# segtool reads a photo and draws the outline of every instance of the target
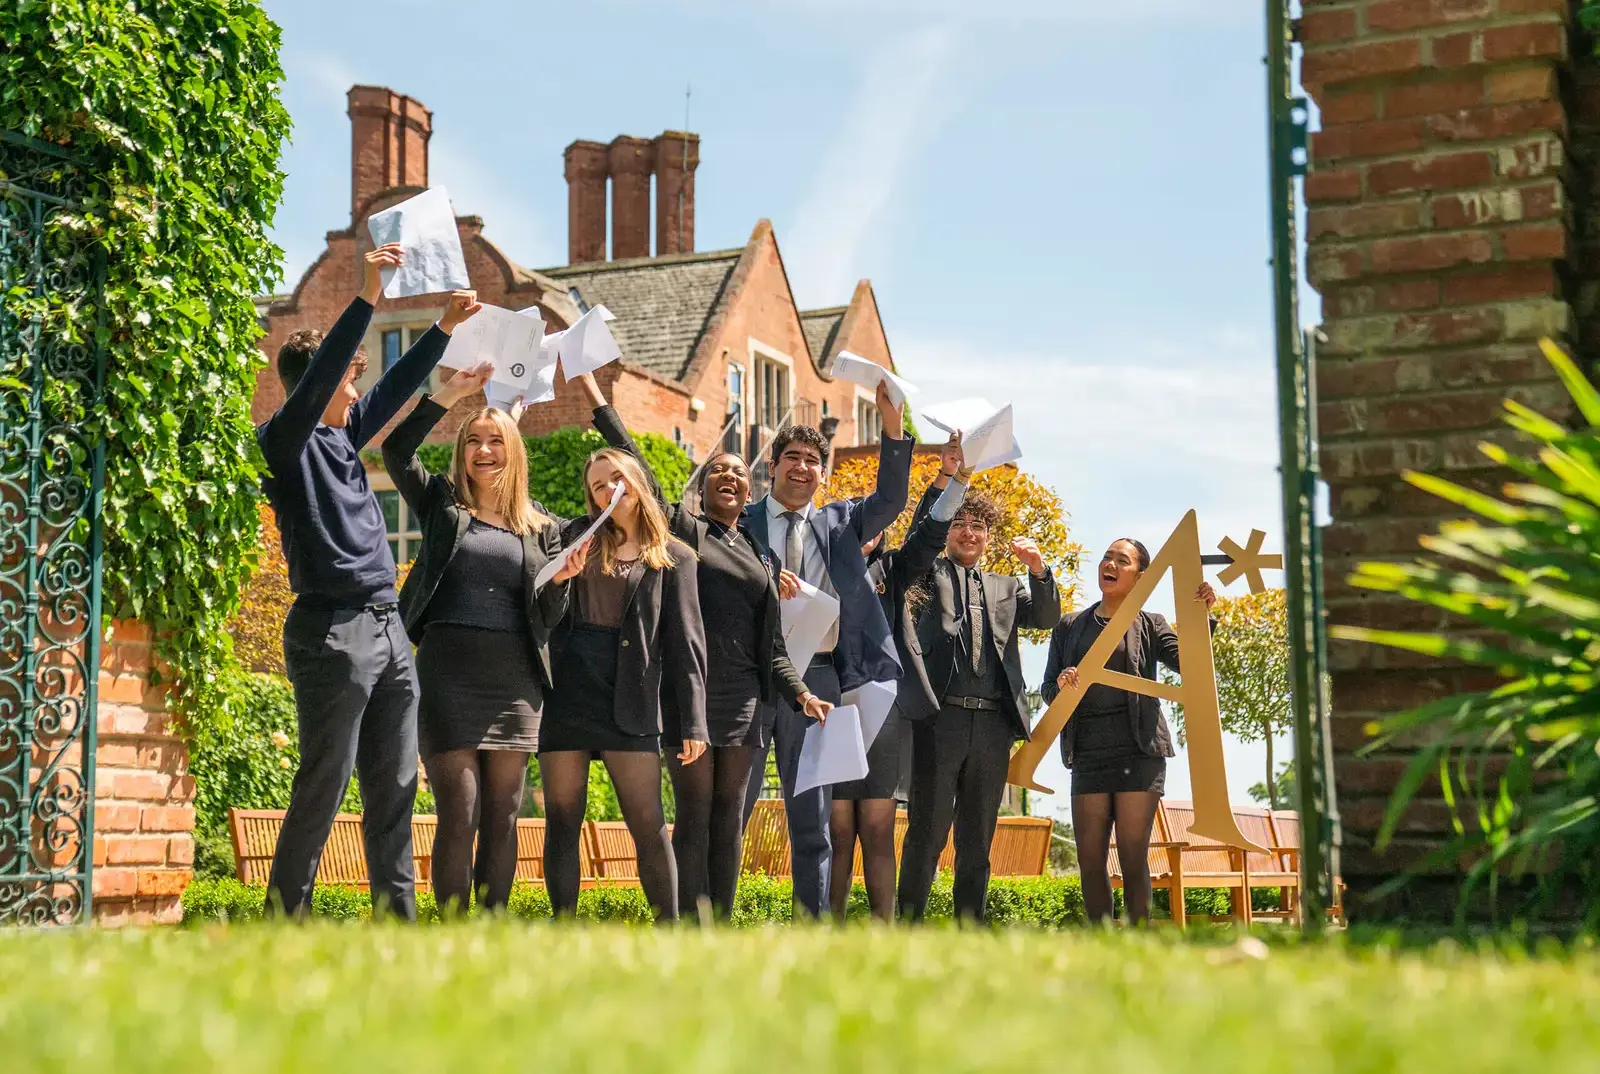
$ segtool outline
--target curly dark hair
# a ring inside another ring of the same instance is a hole
[[[780,431],[773,441],[771,452],[771,461],[775,466],[787,447],[796,442],[814,448],[819,454],[822,463],[826,465],[829,455],[829,445],[827,439],[815,428],[804,425],[791,425]]]
[[[955,515],[956,520],[966,517],[981,523],[989,530],[995,529],[1001,518],[1001,511],[991,496],[984,492],[968,490]]]
[[[324,332],[314,329],[302,329],[291,333],[279,350],[277,365],[279,377],[287,393],[292,393],[304,375],[324,339]],[[367,359],[364,350],[358,350],[351,364],[358,378],[366,373]]]

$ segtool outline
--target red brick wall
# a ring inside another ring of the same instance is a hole
[[[1572,195],[1566,163],[1569,114],[1558,87],[1568,63],[1568,4],[1561,0],[1307,0],[1299,35],[1305,47],[1303,79],[1322,112],[1307,183],[1309,281],[1323,294],[1325,343],[1317,350],[1321,464],[1330,487],[1333,522],[1324,533],[1328,610],[1331,623],[1430,629],[1445,625],[1440,615],[1416,604],[1352,589],[1345,580],[1359,560],[1414,555],[1418,537],[1459,513],[1400,481],[1403,468],[1425,469],[1476,487],[1496,490],[1503,479],[1475,449],[1479,441],[1507,439],[1498,419],[1507,396],[1556,416],[1566,411],[1565,398],[1536,349],[1538,337],[1569,338],[1573,320],[1564,278],[1573,267]],[[1403,750],[1358,757],[1369,721],[1419,703],[1484,684],[1484,674],[1387,649],[1336,642],[1330,649],[1337,793],[1344,826],[1343,867],[1356,917],[1438,917],[1454,910],[1454,880],[1418,885],[1381,907],[1361,899],[1375,884],[1437,844],[1448,823],[1437,789],[1409,813],[1393,850],[1380,857],[1372,846],[1387,800],[1409,756]]]

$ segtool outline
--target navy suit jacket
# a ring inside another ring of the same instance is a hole
[[[838,640],[834,655],[842,691],[850,691],[875,681],[897,681],[902,673],[893,636],[860,547],[891,525],[907,505],[914,440],[907,437],[897,440],[885,439],[881,444],[876,490],[860,502],[838,501],[814,510],[810,522],[841,605]],[[768,542],[767,498],[745,506],[745,527],[765,553],[774,553]]]

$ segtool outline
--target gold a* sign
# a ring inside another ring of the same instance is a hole
[[[1262,570],[1282,568],[1282,555],[1261,553],[1265,532],[1254,529],[1243,547],[1227,537],[1220,544],[1221,556],[1201,556],[1196,511],[1187,513],[1079,664],[1077,686],[1062,689],[1034,728],[1030,739],[1011,757],[1008,782],[1050,794],[1034,778],[1036,769],[1071,717],[1088,687],[1096,683],[1183,704],[1195,817],[1192,832],[1247,851],[1268,852],[1244,837],[1237,826],[1228,796],[1216,678],[1208,613],[1204,602],[1196,598],[1206,564],[1227,564],[1217,579],[1225,587],[1243,576],[1252,592],[1263,592]],[[1170,572],[1174,586],[1175,622],[1182,682],[1176,686],[1106,669],[1107,662],[1159,583]]]

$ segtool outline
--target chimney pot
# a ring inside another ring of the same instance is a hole
[[[675,131],[664,131],[655,141],[656,185],[656,256],[694,251],[694,174],[699,162],[699,138],[697,134]]]

